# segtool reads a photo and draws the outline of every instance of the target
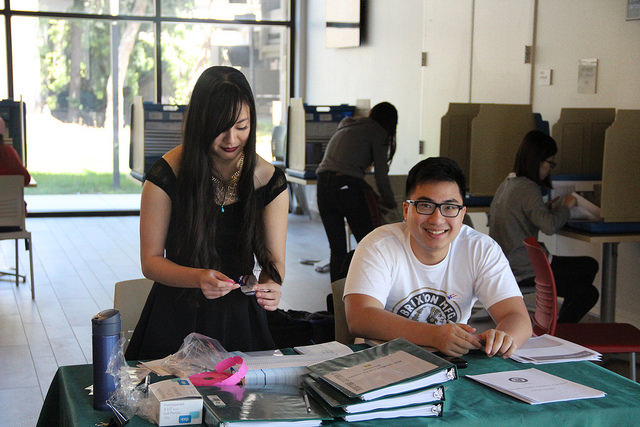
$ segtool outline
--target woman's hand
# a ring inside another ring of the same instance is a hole
[[[280,285],[273,281],[269,280],[268,282],[260,283],[254,286],[255,294],[258,304],[266,310],[271,311],[275,311],[278,307],[281,297],[281,285]]]
[[[566,207],[570,209],[576,206],[577,204],[577,199],[572,194],[568,194],[563,197],[562,202]]]
[[[205,298],[212,299],[219,298],[240,287],[240,285],[222,273],[216,270],[204,269],[200,271],[198,279],[198,284]]]

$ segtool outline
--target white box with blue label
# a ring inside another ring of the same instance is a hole
[[[198,425],[202,423],[202,415],[203,401],[201,395],[188,379],[184,378],[177,378],[154,383],[149,386],[149,393],[153,407],[153,414],[157,415],[157,420],[156,422],[158,426],[193,425]]]

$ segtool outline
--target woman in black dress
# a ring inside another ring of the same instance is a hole
[[[256,111],[253,95],[245,76],[235,68],[216,66],[204,71],[195,85],[186,115],[182,145],[166,153],[148,172],[142,194],[140,220],[141,263],[144,276],[155,281],[126,352],[126,359],[157,359],[176,352],[189,332],[197,332],[218,340],[228,350],[248,351],[275,348],[269,329],[265,310],[275,310],[279,304],[285,264],[285,248],[288,205],[288,195],[285,174],[256,154]],[[253,273],[255,258],[261,269],[255,295],[245,295],[239,288],[238,277]]]

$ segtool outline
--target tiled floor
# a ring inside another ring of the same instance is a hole
[[[29,218],[26,225],[33,235],[36,294],[36,299],[32,302],[29,286],[23,283],[18,287],[6,277],[0,277],[0,415],[0,426],[34,426],[46,392],[58,366],[91,363],[91,317],[101,310],[113,306],[114,285],[117,281],[142,277],[139,264],[138,216],[117,217]],[[287,242],[287,261],[281,308],[314,311],[326,309],[326,297],[330,290],[329,275],[316,272],[312,266],[300,264],[300,259],[322,259],[328,257],[329,251],[323,228],[318,220],[311,221],[307,216],[290,215]],[[13,265],[13,242],[0,242],[0,265]],[[613,360],[606,363],[606,367],[627,376],[629,363]],[[21,243],[21,272],[28,271],[28,258]]]

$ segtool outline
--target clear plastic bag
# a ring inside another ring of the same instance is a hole
[[[115,390],[109,396],[108,404],[122,415],[125,419],[129,419],[135,415],[139,415],[148,420],[153,421],[150,417],[144,416],[141,412],[147,405],[146,400],[148,397],[144,380],[151,372],[148,368],[134,367],[128,365],[124,357],[124,348],[125,338],[121,337],[110,357],[109,363],[106,372],[114,377]]]
[[[213,371],[219,362],[231,356],[217,340],[198,333],[190,333],[184,340],[182,345],[178,351],[164,359],[161,365],[164,370],[177,377],[186,378],[194,374],[207,371]]]
[[[147,368],[132,367],[128,365],[124,357],[124,338],[121,338],[110,357],[107,373],[114,377],[115,391],[109,395],[109,404],[127,419],[137,415],[149,421],[157,424],[157,415],[151,402],[148,390],[148,380],[145,381],[151,371]],[[194,374],[215,370],[217,363],[231,356],[217,340],[198,333],[191,333],[184,340],[182,345],[178,351],[162,360],[161,367],[170,374],[180,378],[186,378]]]

